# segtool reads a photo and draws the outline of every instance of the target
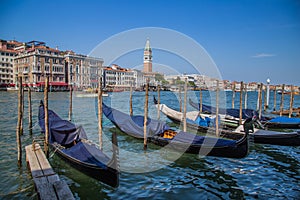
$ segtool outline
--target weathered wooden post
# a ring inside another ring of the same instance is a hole
[[[246,83],[244,89],[245,87],[245,97],[244,108],[247,109],[247,102],[248,96],[247,85]]]
[[[157,91],[158,95],[158,99],[157,104],[158,104],[157,109],[157,118],[159,121],[160,117],[160,85],[158,85]]]
[[[273,105],[274,103],[273,107],[273,111],[277,110],[276,109],[276,103],[277,105],[276,98],[276,84],[274,87],[274,101]]]
[[[261,83],[258,83],[257,86],[257,106],[256,110],[259,111],[260,103],[260,98],[262,94],[261,93],[260,86],[261,88]]]
[[[29,117],[28,121],[28,125],[29,133],[32,134],[32,106],[31,102],[32,104],[31,99],[31,89],[32,88],[28,87],[28,119]]]
[[[187,110],[187,78],[185,78],[184,93],[184,103],[183,118],[183,131],[186,132],[187,130],[186,114]]]
[[[47,158],[49,157],[48,145],[49,137],[49,127],[48,110],[48,94],[49,80],[47,76],[45,79],[44,97],[44,105],[45,121],[45,134],[44,147],[44,151]]]
[[[72,119],[72,98],[73,88],[71,83],[70,86],[70,98],[69,113],[69,121],[73,120]]]
[[[262,93],[263,85],[264,84],[260,83],[259,92],[259,119],[261,119],[262,113]]]
[[[235,82],[233,83],[232,94],[232,108],[236,107],[235,106],[235,96],[236,90],[235,92],[236,88]]]
[[[98,85],[98,128],[99,142],[99,146],[101,150],[103,149],[102,132],[102,92],[103,94],[102,87],[102,78],[103,77],[99,76]]]
[[[22,85],[22,87],[20,87],[22,92],[22,97],[21,106],[22,110],[21,115],[21,135],[23,135],[24,130],[23,125],[24,119],[23,121],[24,113],[24,103],[25,105],[24,100],[25,96],[24,93],[24,89],[22,83],[19,85]]]
[[[21,127],[22,109],[22,103],[20,102],[24,101],[22,99],[22,78],[19,74],[18,79],[19,84],[18,97],[18,117],[16,133],[16,138],[18,153],[18,166],[20,167],[22,164],[22,152],[21,135]]]
[[[291,87],[291,91],[290,98],[289,113],[289,118],[293,117],[292,116],[293,110],[294,94],[294,88],[292,84]]]
[[[199,112],[202,113],[202,107],[203,101],[202,97],[203,99],[202,89],[201,87],[199,91],[200,95],[199,93],[200,97],[200,101],[199,108]]]
[[[132,101],[132,84],[130,84],[130,98],[129,102],[130,106],[130,116],[134,115],[133,114]]]
[[[282,116],[283,109],[284,99],[284,94],[285,84],[282,85],[282,90],[280,91],[282,91],[281,95],[280,108],[280,116]]]
[[[179,100],[180,108],[180,112],[182,112],[182,104],[181,91],[181,84],[179,84]]]
[[[269,105],[270,91],[270,80],[268,77],[267,81],[266,96],[265,109],[266,107],[265,111],[268,107],[269,109]]]
[[[267,100],[267,87],[265,86],[264,90],[263,88],[264,94],[264,111],[266,111],[268,107]]]
[[[146,85],[145,98],[144,113],[144,150],[148,149],[147,148],[147,126],[148,110],[148,98],[149,82],[149,78],[147,78]]]
[[[215,121],[216,127],[216,136],[219,137],[219,80],[217,80],[216,93],[216,117]]]
[[[243,90],[244,84],[243,86],[243,81],[241,81],[240,86],[240,101],[239,116],[239,125],[243,124],[242,123],[242,114],[243,104],[242,106],[243,102]]]

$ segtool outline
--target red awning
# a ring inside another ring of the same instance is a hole
[[[68,84],[63,82],[49,82],[49,86],[68,86]],[[39,82],[38,81],[37,86],[41,86],[45,85],[45,82]]]

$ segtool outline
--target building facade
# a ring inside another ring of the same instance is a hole
[[[99,71],[102,67],[103,61],[103,59],[99,58],[91,57],[83,55],[77,54],[71,51],[66,51],[65,53],[64,51],[65,69],[65,79],[67,84],[75,86],[77,88],[81,89],[92,88],[96,88],[98,87],[98,83]]]
[[[144,81],[144,77],[142,71],[130,69],[122,68],[114,63],[112,66],[108,66],[103,68],[102,71],[103,80],[103,84],[105,88],[112,88],[129,89],[131,86],[135,88],[139,88],[143,86]]]
[[[14,60],[17,54],[17,52],[15,49],[15,47],[21,45],[22,43],[16,41],[12,41],[0,40],[0,84],[5,86],[10,85],[14,83],[13,68],[14,64]]]
[[[49,76],[49,83],[50,87],[59,87],[68,86],[65,82],[65,78],[64,57],[58,49],[51,48],[46,46],[44,42],[32,41],[27,43],[23,43],[22,45],[15,48],[18,52],[14,62],[14,81],[16,84],[18,75],[23,77],[23,83],[29,86],[36,87],[41,86],[45,84],[45,78]]]

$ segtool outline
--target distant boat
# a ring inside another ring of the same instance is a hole
[[[13,91],[11,92],[15,91],[18,91],[20,89],[17,87],[7,87],[7,91]]]
[[[283,94],[281,93],[290,95],[292,92],[290,91],[285,91],[283,92],[280,90],[276,92],[279,94]],[[299,92],[295,91],[292,93],[295,95],[299,95]]]
[[[292,114],[296,116],[296,117],[300,117],[300,107],[296,108],[293,108],[292,110]],[[282,111],[282,115],[289,115],[290,111],[289,109],[285,110]],[[272,111],[271,113],[273,114],[280,115],[280,111]]]
[[[98,97],[98,94],[96,93],[87,93],[83,92],[85,93],[76,93],[76,97],[80,97],[93,98]],[[109,96],[108,93],[103,93],[102,96],[104,97],[108,97]]]

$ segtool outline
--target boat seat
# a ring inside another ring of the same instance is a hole
[[[167,130],[165,130],[160,136],[167,139],[173,139],[174,137],[174,136],[178,133],[173,130],[169,129]]]

